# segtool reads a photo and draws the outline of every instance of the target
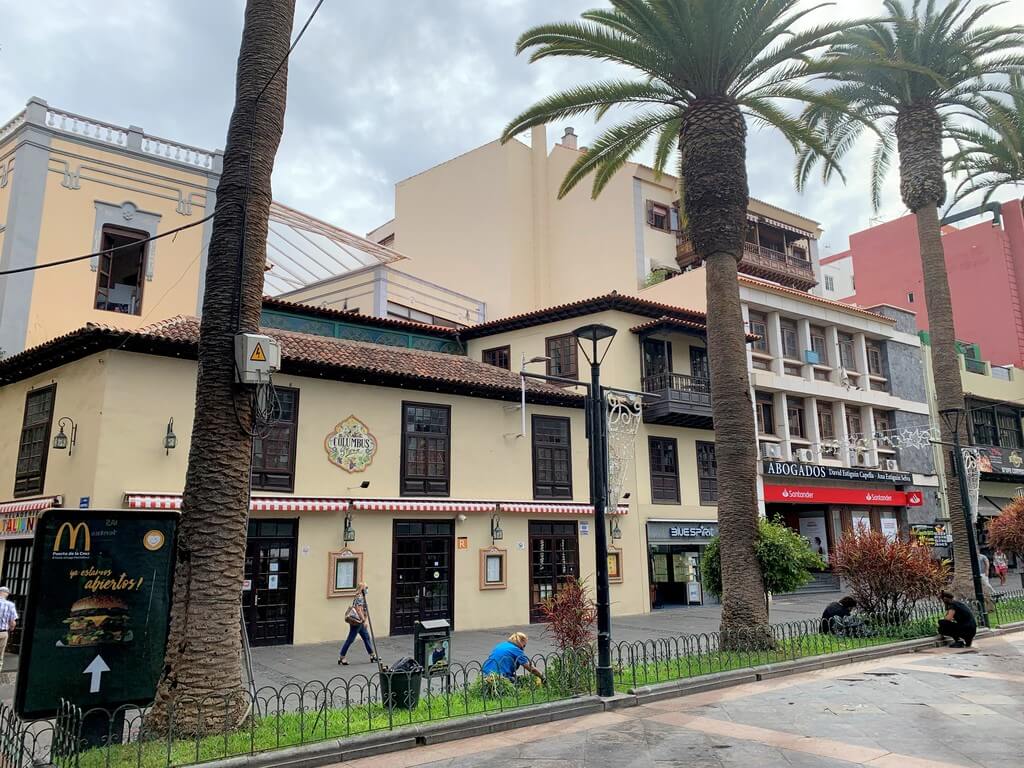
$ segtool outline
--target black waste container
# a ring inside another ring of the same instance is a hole
[[[401,660],[391,667],[382,669],[380,673],[380,681],[381,699],[383,706],[389,709],[402,709],[411,710],[416,708],[419,702],[423,673],[423,669],[411,659],[406,658]]]
[[[416,621],[414,625],[414,656],[417,663],[425,670],[428,677],[441,676],[447,675],[451,656],[451,626],[449,621],[445,619]]]

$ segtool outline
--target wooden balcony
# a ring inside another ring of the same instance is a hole
[[[657,399],[649,399],[644,406],[643,418],[645,422],[666,425],[712,429],[710,380],[674,373],[665,373],[644,377],[643,382],[643,390],[661,396]]]
[[[751,243],[745,243],[742,258],[738,268],[740,272],[776,282],[800,290],[808,290],[818,284],[811,263],[806,259]],[[685,232],[677,232],[677,261],[682,269],[698,264],[702,261],[694,249],[691,241]]]

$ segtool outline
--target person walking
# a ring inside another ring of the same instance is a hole
[[[997,549],[993,556],[993,565],[1000,582],[1000,586],[1005,586],[1008,570],[1008,560],[1006,555],[1001,549]]]
[[[8,598],[10,594],[10,589],[5,586],[0,586],[0,672],[2,672],[4,656],[10,633],[15,629],[18,618],[18,614],[15,605]]]
[[[970,647],[977,632],[977,624],[973,612],[964,602],[955,599],[954,595],[948,591],[940,592],[940,597],[947,611],[946,616],[938,621],[938,631],[941,636],[952,638],[954,642],[949,645],[954,648]]]
[[[366,583],[360,583],[358,591],[351,605],[345,613],[345,620],[349,627],[349,632],[346,640],[341,648],[338,661],[338,665],[348,665],[349,663],[346,659],[347,653],[357,636],[361,638],[372,663],[378,660],[367,626],[368,622],[368,611],[366,599],[367,587]]]

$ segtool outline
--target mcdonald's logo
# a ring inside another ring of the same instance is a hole
[[[69,522],[64,522],[58,529],[53,548],[53,553],[61,552],[61,544],[65,531],[67,532],[67,551],[74,552],[89,552],[91,548],[91,535],[88,525],[84,522],[73,524]],[[80,549],[77,547],[80,534],[83,538],[84,546]]]

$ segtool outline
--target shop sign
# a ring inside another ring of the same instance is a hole
[[[993,474],[1024,476],[1024,453],[1018,449],[1007,450],[994,447],[978,449],[979,455],[979,468],[982,473]]]
[[[34,534],[38,512],[33,512],[21,514],[8,514],[0,518],[0,539],[18,539],[31,538]]]
[[[377,439],[370,433],[366,425],[353,415],[351,415],[343,421],[335,425],[334,430],[325,437],[324,445],[329,461],[348,473],[363,472],[372,462],[378,447]]]
[[[926,546],[949,546],[951,543],[951,536],[948,531],[946,524],[941,522],[933,524],[914,524],[910,526],[913,539]]]
[[[178,513],[167,511],[87,510],[53,509],[42,513],[37,521],[24,632],[15,695],[15,709],[23,719],[52,717],[63,699],[85,710],[147,704],[153,699],[163,664],[169,621],[176,532]]]
[[[904,472],[852,467],[840,467],[781,461],[764,461],[763,466],[763,474],[767,477],[787,477],[803,479],[826,479],[861,482],[889,482],[895,484],[910,484],[913,480],[911,473]]]
[[[718,535],[718,523],[713,521],[676,521],[671,522],[647,522],[648,541],[686,541],[702,543],[708,541]]]
[[[834,504],[880,506],[920,506],[923,502],[921,492],[907,492],[882,489],[854,489],[801,486],[786,486],[764,485],[765,502],[776,502],[800,504]]]

